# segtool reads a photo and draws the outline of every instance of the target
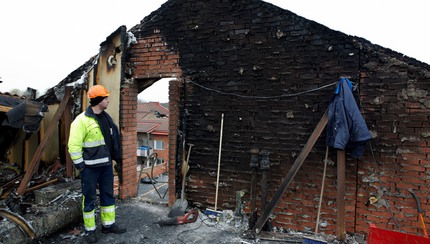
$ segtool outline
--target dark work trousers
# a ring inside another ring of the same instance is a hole
[[[115,200],[114,196],[113,185],[114,178],[112,166],[108,165],[109,166],[93,167],[86,167],[81,173],[81,181],[82,193],[84,198],[83,205],[83,212],[91,212],[95,207],[95,202],[97,198],[96,193],[97,186],[98,186],[100,195],[100,206],[110,206],[115,204]]]

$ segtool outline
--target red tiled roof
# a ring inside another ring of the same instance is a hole
[[[139,103],[137,113],[137,132],[142,133],[147,133],[163,135],[168,135],[168,130],[169,120],[168,118],[169,114],[169,110],[162,106],[157,102],[150,102],[148,103]]]
[[[143,133],[150,133],[154,131],[160,124],[156,123],[139,122],[137,124],[137,131]]]

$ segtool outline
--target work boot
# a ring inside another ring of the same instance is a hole
[[[122,228],[117,225],[115,223],[113,224],[108,227],[102,226],[102,232],[105,234],[110,233],[121,234],[126,232],[127,230],[126,228]]]
[[[85,237],[85,241],[88,243],[94,243],[98,242],[98,239],[96,234],[95,231],[87,231]]]

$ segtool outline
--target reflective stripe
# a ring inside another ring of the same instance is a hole
[[[81,156],[82,154],[82,152],[69,152],[70,156],[73,157]]]
[[[83,215],[84,219],[94,218],[95,215],[94,210],[91,212],[86,212],[88,213],[84,212]]]
[[[113,205],[109,206],[103,206],[101,207],[101,211],[102,213],[107,212],[115,212],[115,206]]]
[[[102,140],[87,142],[83,142],[82,145],[84,147],[94,147],[102,145],[105,145],[105,143],[104,139]]]
[[[107,226],[111,225],[115,223],[115,205],[110,205],[112,206],[101,206],[101,214],[100,212],[101,219],[103,226]]]
[[[75,160],[73,160],[74,165],[75,164],[78,164],[84,162],[83,158],[81,158],[83,157],[79,158]]]
[[[115,223],[115,221],[103,221],[102,219],[102,225],[105,226],[109,226]]]
[[[85,160],[85,164],[88,165],[93,165],[101,163],[109,162],[109,157],[105,157],[103,158],[92,160]]]

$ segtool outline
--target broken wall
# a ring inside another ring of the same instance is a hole
[[[187,198],[192,204],[202,208],[214,206],[221,127],[221,114],[224,114],[221,164],[218,204],[219,209],[234,209],[236,205],[236,191],[245,191],[244,202],[245,210],[249,212],[250,166],[250,149],[268,150],[270,154],[270,168],[268,172],[268,202],[270,200],[300,152],[327,107],[339,78],[348,77],[356,86],[354,93],[363,109],[364,117],[375,138],[363,157],[357,160],[347,156],[346,169],[346,232],[366,233],[370,222],[396,229],[387,210],[365,205],[369,196],[381,192],[381,199],[385,198],[402,229],[412,233],[420,232],[414,203],[406,188],[415,188],[423,204],[427,202],[426,195],[428,152],[428,101],[429,66],[392,51],[374,45],[365,40],[343,34],[262,1],[178,1],[169,1],[131,30],[137,38],[137,44],[132,47],[128,56],[135,80],[148,78],[181,75],[177,83],[170,83],[170,138],[169,153],[178,160],[169,166],[170,178],[176,180],[174,191],[169,183],[169,201],[179,194],[178,179],[171,176],[172,169],[177,170],[181,155],[178,141],[185,135],[187,143],[194,144],[189,163],[190,168],[186,191]],[[273,212],[273,225],[298,230],[312,230],[315,226],[325,152],[324,134],[322,135]],[[328,166],[321,216],[320,232],[334,233],[336,226],[336,164]],[[137,94],[137,85],[129,84],[126,91],[133,96]],[[336,152],[331,150],[328,158],[336,162]],[[373,173],[379,174],[374,182],[366,179]],[[257,199],[261,203],[261,187]],[[261,185],[261,170],[258,180]],[[398,132],[392,133],[394,126]]]
[[[17,136],[13,138],[13,143],[9,150],[7,157],[8,161],[12,164],[18,165],[21,170],[25,171],[30,163],[40,143],[41,139],[44,135],[45,131],[48,127],[51,122],[52,118],[56,111],[59,105],[48,105],[48,111],[43,113],[43,118],[40,123],[40,127],[38,131],[30,132],[26,132],[21,129],[18,132]],[[52,137],[54,140],[49,140],[46,146],[49,150],[45,150],[41,155],[41,161],[46,163],[50,163],[59,156],[58,132],[58,128],[55,128]]]

